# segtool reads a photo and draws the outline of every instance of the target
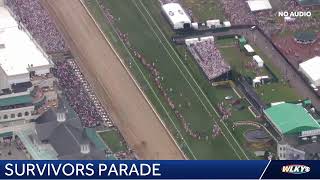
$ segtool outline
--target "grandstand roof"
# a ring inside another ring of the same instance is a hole
[[[32,97],[29,95],[24,95],[22,96],[10,97],[2,99],[0,99],[0,107],[15,105],[20,104],[25,104],[32,103]]]
[[[309,80],[317,86],[320,86],[320,70],[319,72],[320,66],[320,56],[317,56],[309,60],[299,64],[299,68],[309,79]]]
[[[17,23],[6,8],[0,6],[0,45],[1,43],[0,50],[0,67],[3,69],[7,76],[10,76],[29,73],[27,69],[29,65],[33,65],[33,67],[38,67],[48,65],[50,65],[50,63],[45,56],[41,51],[30,38],[24,30],[20,30]]]
[[[267,10],[272,9],[272,7],[269,1],[270,0],[248,0],[247,2],[249,6],[250,10],[254,12],[255,11]]]
[[[319,129],[320,127],[320,126],[317,122],[308,112],[301,104],[281,103],[276,105],[272,106],[264,111],[266,115],[268,118],[282,134],[292,134],[299,133],[303,131],[308,130]]]

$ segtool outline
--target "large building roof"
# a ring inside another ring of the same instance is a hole
[[[34,67],[46,66],[51,64],[42,52],[30,38],[25,31],[21,30],[18,26],[18,24],[6,8],[0,6],[0,67],[3,69],[7,76],[11,76],[29,73],[27,69],[31,64]]]
[[[251,11],[253,12],[256,11],[268,10],[272,9],[272,7],[269,1],[270,0],[248,0],[247,2]]]
[[[66,159],[70,160],[77,159],[81,159],[100,160],[105,159],[104,147],[96,147],[96,144],[91,142],[88,136],[86,130],[82,126],[79,119],[75,118],[67,118],[65,122],[57,122],[57,113],[51,109],[42,115],[37,119],[36,130],[38,137],[40,141],[47,141],[54,148],[58,155],[58,159]],[[86,154],[81,154],[80,150],[82,144],[88,144],[90,147],[90,153]]]
[[[319,72],[320,66],[320,57],[318,56],[315,57],[309,60],[299,64],[299,67],[301,71],[303,71],[306,76],[313,82],[315,82],[320,81],[320,70]]]
[[[280,104],[274,105],[264,111],[265,113],[268,118],[282,134],[292,134],[299,133],[302,131],[308,130],[319,129],[320,127],[320,126],[317,122],[308,112],[301,104],[281,103]]]
[[[186,23],[191,23],[191,21],[189,17],[181,6],[180,4],[176,3],[168,3],[163,5],[162,8],[164,12],[167,16],[173,25],[174,26],[180,26],[180,28],[183,28],[183,25]]]

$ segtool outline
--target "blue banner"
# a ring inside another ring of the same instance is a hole
[[[152,179],[281,179],[320,179],[320,169],[319,161],[272,161],[270,164],[270,161],[225,161],[221,160],[217,161],[173,161],[169,160],[167,161],[1,161],[0,166],[1,179],[76,179]]]

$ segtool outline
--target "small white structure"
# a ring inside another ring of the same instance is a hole
[[[167,17],[170,22],[171,26],[172,24],[173,29],[183,29],[186,27],[191,27],[191,20],[189,16],[186,13],[180,4],[176,3],[170,3],[162,5],[162,10]]]
[[[299,64],[299,70],[309,79],[310,83],[311,83],[318,87],[320,86],[320,57],[318,56],[315,57],[309,60]]]
[[[254,78],[252,84],[253,82],[253,87],[257,87],[255,86],[260,85],[265,84],[265,81],[269,79],[269,76],[259,76]]]
[[[211,40],[214,41],[214,37],[212,36],[208,36],[204,37],[201,37],[200,40],[201,41]]]
[[[185,39],[185,44],[188,46],[192,45],[190,44],[194,44],[198,42],[199,42],[199,38],[193,38],[189,39]]]
[[[247,53],[251,54],[255,52],[253,48],[252,49],[251,45],[247,44],[245,45],[244,46],[244,47],[247,52]]]
[[[247,2],[251,11],[253,12],[257,11],[268,10],[272,9],[272,7],[269,1],[270,0],[248,0]]]
[[[224,21],[223,24],[224,27],[231,27],[231,22],[229,21]]]
[[[285,18],[284,16],[284,21],[288,23],[296,21],[295,20],[295,18],[293,17],[286,16]]]
[[[214,19],[216,20],[207,20],[206,23],[207,27],[211,28],[220,27],[221,27],[221,24],[219,19]]]
[[[199,29],[199,24],[196,22],[195,22],[191,24],[192,28],[196,30]]]
[[[261,58],[260,56],[256,55],[253,56],[253,61],[255,61],[257,63],[258,67],[262,68],[264,66],[264,62]]]

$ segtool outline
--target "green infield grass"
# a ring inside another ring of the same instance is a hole
[[[86,4],[100,26],[127,64],[150,100],[161,116],[163,121],[174,136],[177,142],[185,153],[191,159],[244,159],[253,158],[248,150],[244,148],[240,142],[242,137],[241,132],[233,132],[228,122],[221,122],[219,116],[216,111],[217,104],[223,101],[225,96],[237,96],[232,88],[213,87],[206,79],[194,60],[187,51],[185,47],[177,47],[170,43],[170,39],[168,35],[173,34],[164,18],[161,16],[158,1],[152,0],[114,0],[102,1],[104,5],[110,9],[116,20],[115,24],[111,24],[104,18],[96,0],[85,0]],[[218,123],[222,130],[223,134],[217,137],[204,140],[195,139],[188,135],[183,127],[161,95],[153,82],[149,73],[143,65],[135,58],[132,55],[125,44],[120,41],[116,33],[116,28],[119,28],[123,33],[127,33],[130,41],[130,44],[141,52],[147,61],[155,65],[159,71],[162,79],[162,84],[175,104],[190,126],[192,130],[205,133],[209,135],[211,133],[213,124]],[[253,117],[247,109],[240,111],[234,111],[235,115],[230,118],[230,122],[235,121],[253,119]]]

